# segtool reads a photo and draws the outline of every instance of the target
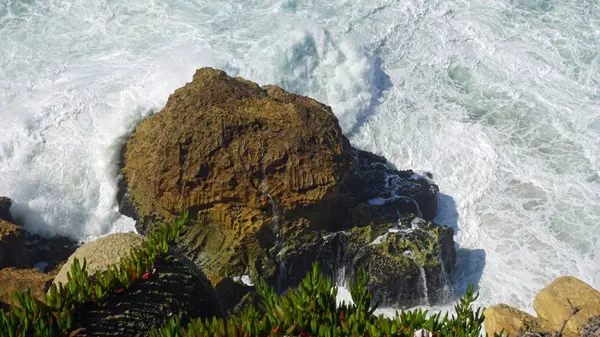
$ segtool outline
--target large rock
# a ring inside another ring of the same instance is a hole
[[[4,220],[0,220],[0,269],[11,266],[21,267],[27,264],[27,257],[25,251],[26,232],[14,224]]]
[[[594,316],[600,316],[600,292],[584,282],[574,277],[568,276],[564,276],[558,278],[538,293],[535,298],[533,305],[538,317],[548,321],[558,330],[569,316],[574,308],[579,309],[577,313],[570,318],[566,325],[566,329],[575,334],[579,334],[582,327],[585,324]]]
[[[101,308],[93,302],[80,309],[73,329],[79,331],[78,336],[149,336],[151,328],[163,327],[172,316],[178,317],[184,321],[194,317],[222,316],[222,309],[212,286],[197,266],[176,251],[170,251],[171,260],[159,259],[155,263],[156,273],[146,280],[140,280],[122,292],[111,294]],[[116,264],[133,249],[142,245],[145,239],[135,234],[113,234],[86,244],[79,248],[62,268],[54,282],[67,283],[66,274],[75,257],[87,260],[87,268],[90,273],[100,270],[106,270],[109,265]]]
[[[120,208],[123,213],[134,217],[141,232],[157,222],[170,220],[186,208],[192,213],[191,225],[178,245],[188,257],[198,263],[217,289],[226,289],[232,278],[245,275],[266,277],[272,284],[293,285],[292,279],[302,279],[305,270],[286,269],[282,251],[288,242],[305,242],[296,246],[296,253],[304,257],[316,254],[313,238],[358,227],[386,224],[384,231],[397,224],[400,218],[410,213],[430,220],[436,215],[438,187],[429,179],[409,171],[396,171],[381,157],[363,151],[352,149],[330,108],[310,98],[288,93],[276,86],[261,86],[240,78],[231,78],[221,71],[205,68],[196,71],[192,81],[172,94],[163,110],[141,122],[130,137],[122,153],[122,182],[119,195]],[[448,245],[452,249],[444,250],[453,266],[454,246]],[[240,292],[232,291],[228,299],[239,298]]]
[[[321,206],[312,213],[322,219],[323,227],[335,209],[328,210],[343,179],[348,172],[352,160],[348,140],[343,136],[335,116],[329,108],[309,98],[290,94],[277,87],[269,86],[261,89],[257,84],[238,78],[231,78],[221,71],[205,68],[197,71],[192,82],[177,90],[171,95],[165,108],[159,113],[141,122],[127,143],[124,155],[125,163],[122,171],[130,193],[130,200],[139,216],[146,220],[151,216],[169,217],[188,207],[198,211],[217,207],[231,225],[240,225],[244,230],[251,229],[253,217],[262,218],[271,207],[273,199],[284,210],[295,211],[298,207]]]
[[[484,322],[484,328],[488,336],[493,336],[503,331],[505,335],[516,337],[529,332],[538,333],[542,335],[553,335],[554,331],[550,323],[546,321],[533,316],[516,308],[511,307],[505,304],[500,304],[486,308],[484,312],[485,319]]]

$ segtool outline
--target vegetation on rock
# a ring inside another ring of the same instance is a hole
[[[373,303],[373,294],[367,287],[369,276],[363,271],[358,272],[355,281],[350,287],[353,304],[336,304],[337,287],[334,287],[331,279],[323,276],[318,264],[314,264],[311,270],[296,289],[289,289],[286,294],[278,296],[273,288],[262,279],[257,282],[256,287],[261,299],[258,307],[248,307],[241,313],[225,319],[215,319],[193,320],[186,327],[173,318],[167,326],[153,331],[152,337],[179,337],[222,336],[232,337],[251,336],[259,337],[292,336],[306,337],[379,336],[408,336],[412,337],[420,331],[435,336],[479,337],[484,318],[481,309],[473,309],[472,305],[477,296],[471,286],[455,306],[456,313],[452,316],[439,314],[430,315],[423,310],[403,311],[392,318],[374,315],[378,304]]]
[[[123,257],[119,265],[112,265],[108,270],[98,271],[93,275],[89,275],[86,269],[86,262],[80,263],[78,259],[74,259],[66,284],[53,284],[41,300],[34,297],[30,291],[14,293],[14,298],[17,304],[10,307],[8,312],[0,311],[0,335],[10,337],[38,336],[42,337],[61,336],[74,336],[78,334],[77,330],[72,331],[73,325],[79,310],[85,305],[91,303],[100,307],[104,305],[108,297],[122,292],[136,282],[151,278],[155,271],[155,263],[157,258],[166,256],[169,251],[169,247],[182,232],[188,219],[188,213],[184,212],[180,217],[171,223],[157,227],[148,233],[147,240],[141,247],[132,250],[129,256]]]

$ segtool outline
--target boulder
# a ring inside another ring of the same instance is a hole
[[[284,211],[292,211],[301,206],[315,206],[311,213],[322,219],[321,225],[325,225],[330,217],[336,215],[332,203],[341,183],[348,172],[352,159],[348,140],[343,136],[335,116],[328,107],[309,98],[287,93],[280,88],[272,86],[261,88],[256,84],[239,78],[231,78],[221,71],[205,68],[197,71],[192,81],[174,92],[161,112],[142,121],[137,127],[126,144],[122,171],[130,194],[129,199],[139,217],[146,221],[153,217],[170,217],[187,207],[199,211],[216,207],[232,224],[239,223],[245,231],[253,217],[261,218],[271,209],[274,202]]]
[[[158,259],[155,265],[156,271],[149,279],[136,282],[129,288],[117,293],[111,293],[101,308],[95,303],[89,303],[79,310],[73,329],[79,332],[76,336],[149,336],[152,328],[157,328],[165,325],[172,316],[179,317],[184,322],[193,317],[203,317],[222,316],[222,311],[215,292],[210,283],[196,265],[176,251],[170,251],[170,259]],[[133,249],[142,245],[145,240],[140,235],[129,234],[115,234],[107,236],[81,246],[61,269],[54,282],[67,283],[66,274],[75,257],[87,260],[87,268],[90,273],[100,270],[106,270],[109,265],[117,263]]]
[[[437,208],[438,187],[429,178],[410,172],[396,170],[382,157],[364,151],[353,149],[339,127],[337,119],[329,107],[309,98],[289,93],[276,86],[260,87],[255,83],[239,78],[233,78],[218,70],[203,67],[194,74],[193,80],[172,94],[163,110],[141,122],[136,128],[122,150],[121,171],[123,176],[118,197],[121,212],[136,219],[138,230],[142,233],[157,222],[168,221],[186,209],[191,212],[192,223],[178,244],[187,257],[199,264],[213,285],[228,297],[227,301],[241,297],[243,292],[227,289],[232,285],[229,279],[245,275],[264,278],[274,285],[293,285],[295,279],[302,279],[305,271],[301,269],[285,269],[282,251],[291,242],[298,242],[296,254],[304,259],[319,253],[314,245],[314,238],[346,231],[352,228],[376,225],[395,226],[401,217],[410,214],[432,219]],[[448,261],[453,261],[454,245],[448,252]]]
[[[25,248],[26,233],[16,225],[5,220],[0,220],[0,269],[11,266],[20,267],[27,265],[27,258]]]
[[[110,265],[119,263],[121,258],[128,256],[132,249],[141,247],[143,242],[145,241],[143,237],[139,235],[131,233],[118,233],[103,237],[88,243],[80,247],[69,257],[67,261],[62,267],[52,282],[58,285],[58,283],[67,284],[67,274],[69,273],[74,260],[76,257],[81,264],[85,258],[86,261],[88,274],[92,275],[98,270],[106,270]]]
[[[539,318],[549,321],[552,326],[557,330],[561,327],[564,321],[569,317],[574,307],[579,310],[568,321],[566,325],[566,330],[578,335],[583,325],[587,323],[592,316],[600,316],[600,292],[584,282],[574,277],[568,276],[564,276],[556,279],[537,294],[534,300],[533,306]]]
[[[16,304],[13,295],[16,291],[24,292],[29,288],[33,297],[40,299],[42,299],[44,293],[51,283],[53,276],[53,274],[41,273],[36,269],[18,269],[11,267],[0,270],[0,302],[12,305]]]
[[[490,337],[503,331],[505,335],[515,337],[520,336],[526,333],[537,333],[543,335],[552,335],[554,331],[550,323],[544,320],[535,317],[523,311],[505,304],[500,304],[486,308],[484,312],[485,319],[484,322],[484,327],[485,331]]]

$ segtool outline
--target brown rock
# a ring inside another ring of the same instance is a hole
[[[571,313],[573,308],[579,308],[578,312],[570,318],[565,329],[574,334],[579,334],[581,327],[588,322],[591,317],[600,315],[600,292],[584,282],[574,277],[568,276],[558,278],[538,293],[535,298],[533,305],[538,317],[547,320],[557,331],[561,327],[564,321],[568,318]]]
[[[505,304],[499,304],[485,309],[484,314],[485,318],[484,325],[485,332],[490,336],[494,336],[495,333],[499,333],[502,331],[510,336],[515,337],[527,332],[534,332],[543,334],[552,332],[552,328],[548,322],[537,318],[523,311]]]
[[[13,305],[16,303],[13,297],[14,292],[18,291],[23,292],[30,288],[32,296],[41,300],[45,291],[49,285],[53,277],[52,274],[41,273],[36,269],[18,269],[10,267],[0,270],[0,302],[2,302]]]
[[[249,266],[250,261],[239,261],[240,254],[253,262],[265,258],[264,240],[270,241],[270,247],[278,233],[257,239],[256,234],[266,226],[275,227],[284,232],[299,233],[308,228],[332,226],[339,223],[339,188],[350,169],[352,157],[351,148],[330,108],[312,99],[288,93],[278,87],[270,86],[260,87],[255,83],[239,78],[231,78],[221,71],[207,68],[197,70],[192,82],[174,92],[161,112],[143,121],[136,129],[129,140],[124,151],[124,166],[122,170],[129,194],[128,200],[142,223],[171,218],[183,209],[189,208],[198,220],[189,233],[189,246],[211,280],[218,283],[223,273],[214,269],[230,268],[231,263],[241,271],[259,268],[274,269],[274,264],[267,262],[263,267]],[[212,257],[204,260],[201,251],[209,251]],[[243,248],[240,244],[241,240],[248,242]]]
[[[5,220],[0,220],[0,269],[9,266],[15,266],[19,267],[25,265],[27,260],[25,255],[25,245],[26,233],[19,227]]]
[[[271,207],[269,196],[285,209],[314,204],[334,195],[339,183],[348,171],[351,159],[349,143],[342,134],[335,116],[328,107],[306,97],[290,94],[277,87],[268,86],[264,88],[240,78],[231,78],[221,71],[207,68],[197,70],[192,82],[177,90],[171,95],[165,108],[159,113],[141,122],[127,143],[123,170],[135,209],[144,217],[156,213],[167,218],[185,208],[201,210],[225,204],[230,208],[243,207],[246,211],[231,210],[230,213],[241,213],[249,217]]]

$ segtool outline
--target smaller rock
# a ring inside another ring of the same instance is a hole
[[[10,212],[10,208],[12,204],[12,200],[10,198],[4,197],[0,197],[0,220],[4,220],[9,222],[14,223],[14,221],[12,217]]]
[[[485,319],[484,322],[484,328],[486,333],[491,336],[502,331],[510,336],[519,336],[528,333],[538,333],[542,335],[552,332],[552,328],[549,322],[539,319],[523,311],[505,304],[500,304],[486,308],[484,312]]]
[[[242,283],[240,277],[240,280],[229,278],[225,278],[215,286],[215,290],[217,294],[221,304],[223,310],[228,313],[232,313],[236,306],[238,306],[242,301],[249,293],[254,291],[254,288],[246,285]]]
[[[142,245],[145,240],[142,236],[130,233],[118,233],[103,237],[79,247],[68,259],[66,263],[61,268],[53,282],[55,284],[62,283],[66,285],[67,281],[67,275],[70,271],[72,265],[75,258],[77,258],[81,264],[85,258],[88,274],[91,275],[100,270],[106,270],[110,265],[119,263],[121,258],[128,256],[131,250]]]
[[[558,278],[538,293],[534,300],[533,306],[539,318],[549,321],[555,330],[559,330],[563,323],[570,315],[574,307],[580,310],[567,321],[565,329],[574,334],[579,334],[582,327],[592,316],[600,316],[600,292],[584,282],[574,277],[568,276]]]
[[[25,250],[25,245],[26,233],[20,228],[14,224],[4,220],[0,220],[0,269],[11,266],[16,267],[21,267],[27,265],[27,260]]]
[[[17,291],[25,291],[29,288],[33,297],[41,299],[44,293],[49,286],[53,276],[52,274],[41,273],[36,269],[18,269],[11,267],[0,270],[0,302],[12,305],[16,304],[12,294]]]

